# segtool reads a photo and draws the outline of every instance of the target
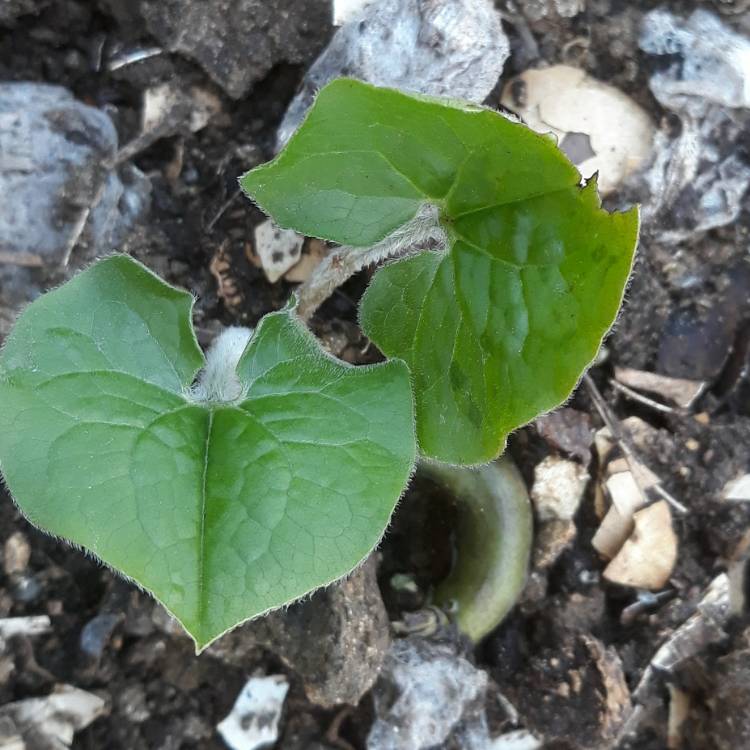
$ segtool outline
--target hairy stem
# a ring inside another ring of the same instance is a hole
[[[478,468],[469,468],[422,462],[419,467],[419,472],[450,492],[457,502],[459,513],[456,541],[456,559],[449,575],[437,588],[435,599],[439,605],[455,604],[457,621],[461,630],[476,643],[498,626],[517,601],[526,582],[533,532],[532,512],[526,486],[511,458],[504,456],[492,463]]]
[[[435,246],[442,248],[447,247],[447,235],[440,225],[438,208],[431,204],[424,204],[413,218],[376,244],[368,248],[343,246],[336,249],[318,266],[309,279],[298,288],[297,293],[298,298],[297,313],[303,321],[308,321],[317,309],[334,291],[359,270],[371,264],[390,258],[400,257]]]

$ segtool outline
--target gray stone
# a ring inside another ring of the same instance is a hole
[[[104,112],[79,102],[63,87],[34,83],[0,83],[0,193],[3,197],[3,209],[0,213],[0,338],[8,332],[15,314],[23,304],[34,299],[45,287],[63,280],[75,247],[75,266],[117,248],[140,216],[148,209],[151,183],[135,167],[127,166],[115,172],[114,161],[117,150],[117,135],[111,120]]]
[[[473,738],[471,743],[464,741],[460,747],[487,747],[492,743],[488,737],[484,707],[488,675],[474,666],[458,652],[456,644],[445,641],[432,641],[418,636],[394,641],[385,661],[382,674],[374,690],[374,698],[376,718],[367,739],[367,750],[423,750],[440,745],[456,732],[464,736],[468,731]],[[485,741],[479,745],[476,736],[483,736]]]
[[[165,48],[194,59],[231,97],[240,98],[275,65],[281,62],[304,64],[320,50],[330,33],[330,3],[326,0],[312,0],[302,3],[297,0],[216,0],[212,2],[195,2],[191,0],[160,0],[160,2],[142,2],[140,8],[149,30]]]
[[[276,655],[302,679],[307,697],[324,708],[346,703],[356,705],[377,679],[389,642],[388,620],[375,577],[375,563],[373,558],[345,579],[317,592],[310,597],[238,628],[215,643],[206,652],[236,666],[251,665],[257,658],[257,647],[263,647]]]
[[[480,104],[497,83],[510,50],[499,16],[490,0],[379,0],[365,6],[361,12],[338,31],[327,48],[308,70],[300,92],[291,103],[277,134],[277,146],[281,148],[301,122],[319,89],[334,78],[348,76],[377,85],[436,96],[446,96]]]

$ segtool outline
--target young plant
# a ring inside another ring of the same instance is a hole
[[[348,252],[338,255],[301,294],[317,304],[319,291],[327,292],[336,266],[355,268],[357,255],[366,263],[408,251],[408,257],[380,268],[368,289],[359,310],[362,329],[387,356],[402,358],[410,367],[415,392],[419,446],[424,456],[454,464],[479,464],[495,458],[503,450],[508,433],[566,400],[595,355],[619,308],[634,255],[638,231],[638,209],[612,214],[601,209],[593,177],[582,188],[580,175],[551,139],[487,109],[413,96],[341,78],[324,87],[302,126],[275,160],[251,171],[240,180],[245,191],[282,227],[349,246]]]
[[[616,314],[633,257],[638,227],[637,211],[611,215],[600,208],[593,180],[581,188],[579,174],[549,139],[486,109],[416,97],[341,79],[324,88],[299,131],[275,160],[243,176],[243,188],[283,226],[344,245],[301,291],[297,304],[266,316],[250,338],[231,328],[204,358],[191,326],[192,299],[123,255],[103,260],[33,303],[20,317],[0,356],[0,468],[19,507],[34,525],[78,544],[151,592],[183,624],[200,650],[236,624],[287,603],[348,573],[376,546],[412,470],[416,453],[414,425],[424,457],[459,464],[484,463],[500,454],[508,432],[563,401],[593,357]],[[399,259],[378,271],[361,304],[361,326],[391,360],[373,367],[351,367],[326,356],[302,321],[345,275],[370,262],[393,256]]]

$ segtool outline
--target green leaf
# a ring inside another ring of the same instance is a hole
[[[618,311],[633,259],[638,233],[638,209],[612,215],[600,208],[594,179],[582,188],[579,173],[550,139],[487,109],[436,101],[340,78],[323,89],[303,125],[276,159],[242,177],[243,189],[283,226],[358,248],[382,241],[409,222],[425,204],[435,208],[446,239],[445,247],[415,255],[380,268],[362,300],[360,319],[364,331],[386,355],[403,359],[411,368],[417,409],[417,435],[424,455],[451,463],[482,463],[500,454],[511,431],[564,401],[595,356]]]
[[[150,591],[177,617],[201,649],[234,625],[292,600],[349,572],[376,546],[413,466],[415,446],[408,368],[401,362],[355,368],[325,356],[312,335],[287,311],[264,317],[236,367],[243,394],[231,403],[200,403],[191,387],[204,359],[191,328],[191,295],[168,286],[135,261],[117,255],[96,264],[60,288],[39,298],[21,315],[0,356],[0,467],[17,504],[33,524],[82,546]]]

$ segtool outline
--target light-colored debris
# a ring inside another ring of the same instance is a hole
[[[600,676],[604,690],[604,703],[601,718],[601,731],[603,738],[608,739],[613,738],[630,713],[631,707],[631,697],[620,658],[614,647],[607,648],[602,642],[590,635],[582,635],[581,638],[593,659]]]
[[[300,124],[319,89],[333,79],[345,75],[377,85],[408,91],[481,103],[497,83],[510,50],[498,13],[490,0],[381,0],[368,4],[339,29],[328,46],[306,73],[301,90],[291,103],[277,132],[277,149],[281,148]]]
[[[576,462],[553,456],[549,456],[535,467],[533,487],[530,494],[537,517],[542,521],[556,520],[571,521],[578,509],[590,477],[586,469]]]
[[[221,101],[216,95],[204,88],[193,86],[185,90],[168,82],[153,86],[145,90],[143,97],[141,129],[144,133],[157,132],[162,136],[172,132],[197,132],[204,128],[214,116],[222,111]]]
[[[727,501],[737,502],[750,501],[750,474],[745,474],[727,482],[722,491],[722,498]]]
[[[6,575],[12,575],[18,573],[22,573],[27,567],[30,559],[31,549],[27,539],[22,532],[18,531],[10,535],[4,544],[3,553],[3,562]]]
[[[706,388],[706,382],[671,377],[630,368],[615,367],[615,378],[621,383],[634,389],[656,394],[684,409],[689,409]]]
[[[730,613],[730,586],[728,576],[723,573],[716,577],[708,587],[695,612],[671,634],[667,641],[658,648],[644,672],[632,695],[635,708],[619,732],[615,747],[625,738],[633,736],[658,702],[656,693],[662,689],[662,681],[670,678],[686,662],[703,651],[709,646],[726,638],[726,634],[723,628]]]
[[[639,44],[644,51],[657,55],[668,55],[677,59],[665,69],[661,69],[652,75],[649,85],[657,99],[667,108],[696,115],[701,115],[709,104],[717,104],[727,108],[750,107],[750,40],[733,31],[714,14],[704,9],[696,9],[686,20],[674,15],[667,10],[659,8],[645,15]]]
[[[615,447],[616,443],[609,428],[606,426],[596,431],[594,438],[594,445],[599,464],[604,465],[607,461],[612,451]]]
[[[8,716],[0,717],[0,750],[27,750],[27,746],[20,732],[13,721]]]
[[[680,750],[683,746],[683,726],[690,713],[690,694],[669,683],[668,687],[670,699],[669,704],[668,724],[667,731],[667,744],[668,750]]]
[[[556,65],[548,68],[527,70],[506,85],[501,101],[504,106],[516,112],[527,125],[538,132],[552,132],[557,136],[559,145],[586,179],[598,171],[598,185],[601,193],[605,194],[615,189],[626,176],[645,167],[651,160],[654,136],[654,127],[647,113],[624,93],[587,75],[583,70],[563,65]]]
[[[42,635],[50,631],[51,627],[51,623],[50,618],[46,615],[39,615],[37,616],[16,617],[0,619],[0,638],[7,639],[17,635],[32,636]]]
[[[217,294],[223,301],[228,310],[237,313],[243,304],[243,295],[234,275],[231,255],[228,249],[229,241],[224,241],[217,249],[209,265],[209,270],[217,284]]]
[[[249,679],[236,700],[230,714],[216,727],[228,746],[234,750],[255,750],[273,745],[278,738],[278,729],[279,721],[289,686],[286,678],[283,674],[264,677],[256,677]]]
[[[636,483],[641,489],[648,489],[656,486],[660,481],[659,477],[647,467],[638,462],[630,464],[625,457],[614,459],[607,464],[606,469],[607,476],[611,477],[619,473],[629,472]]]
[[[257,225],[254,231],[255,250],[260,260],[264,271],[270,283],[275,283],[300,260],[304,238],[295,231],[278,227],[270,218]]]
[[[443,743],[461,720],[476,721],[483,711],[487,674],[456,653],[454,646],[417,637],[394,640],[386,658],[380,678],[374,689],[375,720],[367,738],[367,750],[423,750]]]
[[[619,551],[634,529],[633,515],[645,506],[646,501],[631,471],[622,471],[607,478],[606,487],[611,503],[610,507],[592,540],[593,547],[606,559],[612,559]]]
[[[288,271],[284,275],[284,280],[293,283],[299,283],[306,282],[315,270],[327,256],[329,251],[325,242],[316,238],[310,238],[305,244],[302,255],[297,263]]]
[[[669,505],[664,501],[659,501],[635,513],[633,517],[635,528],[632,534],[606,568],[602,576],[611,583],[647,589],[660,589],[667,583],[676,563],[678,548],[678,541],[673,529]]]
[[[501,735],[493,740],[490,745],[486,746],[486,750],[538,750],[543,747],[542,741],[527,730],[515,730],[517,731],[508,732]]]
[[[18,728],[23,735],[32,730],[42,735],[56,746],[71,746],[75,732],[86,727],[105,713],[105,701],[98,696],[70,685],[57,685],[50,695],[39,698],[29,698],[7,704],[0,708],[0,718],[9,717]]]
[[[744,130],[741,123],[736,121],[731,108],[750,107],[750,40],[729,28],[715,14],[703,9],[696,10],[686,20],[661,7],[645,14],[639,45],[645,52],[669,57],[667,65],[657,65],[648,83],[654,95],[663,106],[677,114],[682,122],[679,136],[671,141],[665,133],[658,134],[657,155],[636,192],[643,205],[642,220],[662,242],[677,242],[697,233],[734,222],[742,208],[744,195],[750,185],[750,167],[740,154]]]
[[[545,570],[553,565],[565,549],[571,545],[577,534],[577,527],[573,521],[557,520],[550,520],[540,524],[534,536],[534,544],[532,552],[532,564],[535,570]]]
[[[358,15],[371,0],[333,0],[333,24],[337,27],[349,22]]]

